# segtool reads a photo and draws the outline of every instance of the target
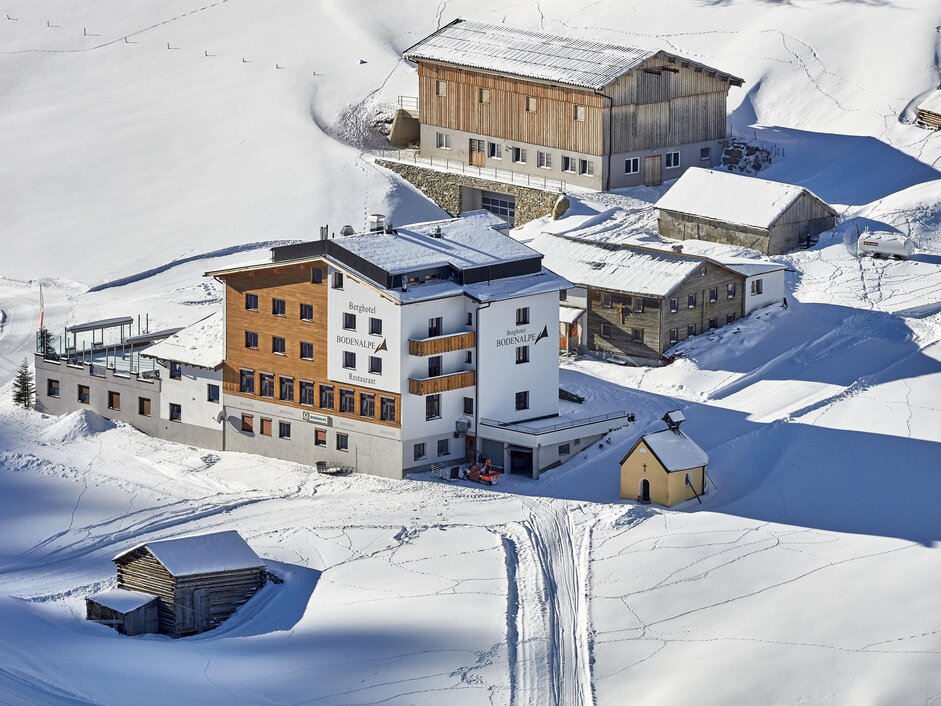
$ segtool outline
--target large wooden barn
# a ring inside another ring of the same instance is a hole
[[[661,236],[677,240],[698,239],[750,248],[768,255],[784,254],[809,242],[814,237],[836,226],[837,212],[810,191],[799,186],[707,169],[693,168],[684,173],[657,203],[659,232]]]
[[[157,631],[175,637],[198,633],[215,628],[228,618],[265,583],[265,564],[235,530],[161,540],[141,544],[113,557],[117,570],[118,588],[152,596],[158,601]]]

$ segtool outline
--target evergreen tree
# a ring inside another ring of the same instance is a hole
[[[13,384],[13,403],[28,409],[32,406],[32,401],[35,390],[32,373],[29,368],[28,359],[24,357],[24,360],[19,368]]]
[[[38,336],[39,340],[39,351],[47,356],[50,352],[54,352],[54,349],[51,332],[46,328],[42,327],[39,332]]]

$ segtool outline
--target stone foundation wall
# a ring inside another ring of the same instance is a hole
[[[462,195],[462,187],[511,195],[516,199],[516,216],[515,225],[519,226],[538,218],[550,215],[560,193],[503,183],[480,178],[437,171],[420,166],[377,159],[377,164],[398,174],[415,186],[450,215],[455,216],[466,210],[471,210],[480,207],[472,203],[465,204]]]

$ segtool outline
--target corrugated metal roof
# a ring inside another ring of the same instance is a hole
[[[657,53],[653,50],[612,45],[578,38],[554,35],[501,25],[459,19],[441,28],[406,51],[404,57],[412,61],[421,59],[441,62],[597,90],[601,89]]]

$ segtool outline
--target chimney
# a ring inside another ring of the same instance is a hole
[[[341,228],[340,235],[343,236],[349,236],[354,235],[355,231],[351,225],[345,225]]]
[[[370,214],[368,217],[367,228],[368,232],[372,233],[381,232],[385,229],[385,214]]]
[[[683,248],[682,244],[673,244],[671,248],[673,252],[677,253],[681,253],[683,252]]]
[[[439,224],[435,228],[431,235],[432,235],[433,238],[440,239],[442,236],[442,232]]]

